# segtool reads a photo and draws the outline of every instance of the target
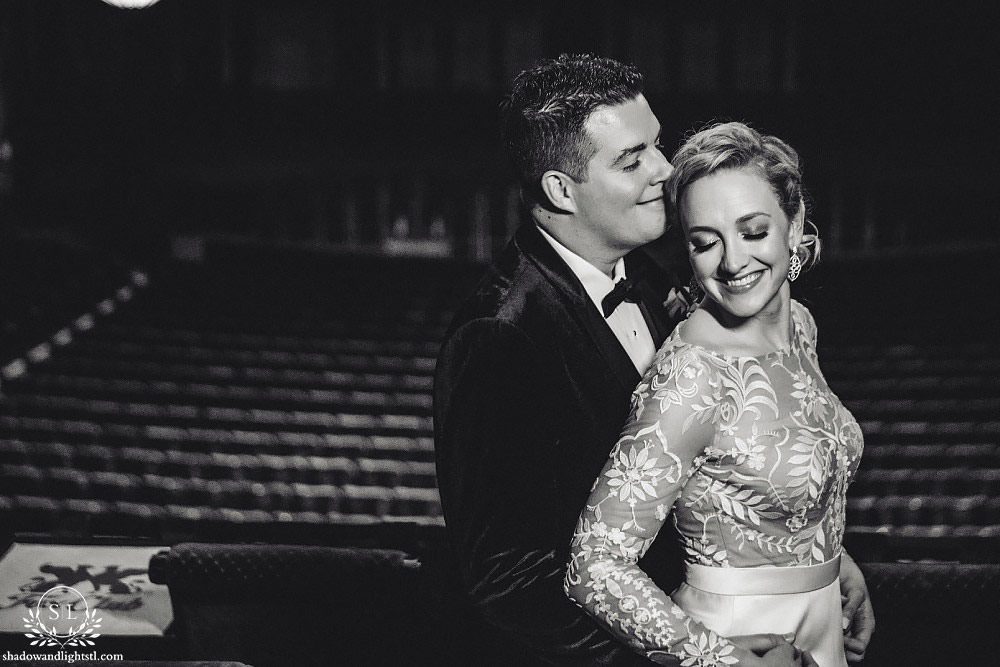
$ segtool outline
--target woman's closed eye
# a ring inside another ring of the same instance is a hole
[[[704,252],[708,250],[717,244],[718,239],[710,241],[698,241],[692,240],[689,244],[693,252],[697,253]]]
[[[768,236],[768,230],[763,230],[758,232],[747,232],[742,235],[744,239],[749,240],[762,240]]]

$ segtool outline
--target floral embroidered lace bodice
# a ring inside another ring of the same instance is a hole
[[[735,664],[731,644],[688,616],[636,566],[668,516],[673,518],[690,563],[719,567],[791,566],[817,564],[839,555],[844,528],[846,491],[860,460],[863,444],[859,425],[828,387],[816,361],[816,325],[804,305],[791,301],[793,331],[789,348],[758,357],[730,357],[684,341],[678,326],[660,349],[633,395],[631,415],[593,489],[575,531],[565,583],[568,594],[604,625],[639,651],[650,655],[664,651],[679,657],[684,665]]]

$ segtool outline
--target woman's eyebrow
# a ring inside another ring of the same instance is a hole
[[[756,211],[745,214],[741,216],[736,220],[736,224],[740,224],[748,221],[759,216],[764,216],[770,218],[770,214],[760,211]]]

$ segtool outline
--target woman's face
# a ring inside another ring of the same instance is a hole
[[[709,300],[735,319],[744,319],[775,311],[787,300],[788,290],[785,286],[791,250],[800,243],[802,231],[802,211],[791,222],[781,209],[777,196],[766,181],[752,168],[722,170],[701,178],[688,185],[678,205],[694,275]]]

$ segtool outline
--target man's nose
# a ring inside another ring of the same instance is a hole
[[[663,153],[659,148],[654,147],[653,152],[654,167],[650,182],[654,185],[662,184],[670,175],[674,169]]]

